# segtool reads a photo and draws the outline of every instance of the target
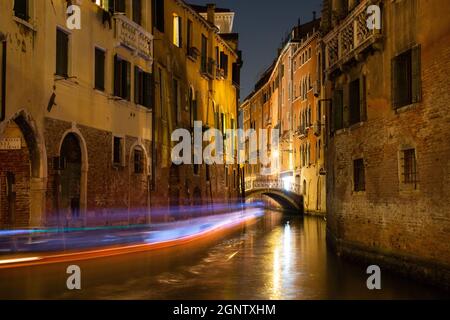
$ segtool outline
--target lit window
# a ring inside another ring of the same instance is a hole
[[[178,47],[182,47],[182,18],[175,14],[173,16],[173,44],[177,46]]]

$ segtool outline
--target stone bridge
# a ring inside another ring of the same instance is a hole
[[[301,193],[300,185],[293,183],[286,184],[283,180],[280,179],[276,180],[256,180],[246,181],[245,186],[245,197],[247,198],[256,195],[263,195],[267,196],[271,198],[287,209],[293,211],[303,214],[304,212],[303,196]]]

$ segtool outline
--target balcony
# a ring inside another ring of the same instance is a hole
[[[147,60],[153,60],[153,36],[143,28],[139,25],[132,21],[122,14],[114,14],[115,28],[115,37],[119,44],[133,51],[138,55]]]
[[[370,30],[367,26],[367,9],[371,2],[370,0],[364,0],[337,26],[324,37],[324,41],[326,54],[326,71],[330,73],[350,62],[354,59],[359,60],[362,53],[371,47],[377,47],[374,45],[382,39],[382,30]]]
[[[225,73],[224,69],[220,68],[217,68],[216,71],[216,79],[219,80],[224,80],[225,78]]]
[[[187,55],[191,60],[196,61],[198,57],[200,54],[199,50],[195,47],[189,47]]]

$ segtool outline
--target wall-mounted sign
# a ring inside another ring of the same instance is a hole
[[[22,138],[3,138],[1,139],[0,140],[0,150],[20,150],[22,146],[21,139]]]

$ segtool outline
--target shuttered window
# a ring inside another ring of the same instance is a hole
[[[127,61],[122,59],[116,55],[114,59],[114,95],[121,98],[126,100],[130,100],[130,63]]]
[[[207,71],[207,62],[208,54],[207,49],[208,51],[207,44],[207,38],[203,35],[202,34],[202,38],[201,55],[201,71],[202,73],[206,73]]]
[[[28,21],[29,19],[29,13],[28,15],[29,9],[29,0],[14,0],[14,15],[19,18]]]
[[[145,107],[150,108],[152,101],[152,74],[145,72],[138,67],[135,67],[135,103]]]
[[[360,122],[361,120],[360,91],[360,81],[361,80],[357,79],[353,81],[352,81],[349,86],[349,96],[350,118],[350,125],[352,125]]]
[[[223,52],[221,52],[220,55],[220,67],[223,71],[224,69],[224,78],[227,78],[228,76],[228,55],[227,55]]]
[[[57,28],[56,47],[56,75],[58,75],[66,78],[68,77],[69,47],[69,35],[65,32]]]
[[[421,100],[421,50],[420,46],[417,46],[399,55],[392,60],[392,102],[394,109],[422,101]]]
[[[106,52],[101,49],[97,48],[95,48],[95,89],[102,91],[104,91],[105,87],[105,53]]]
[[[132,18],[134,22],[140,25],[142,24],[142,0],[132,0]]]
[[[126,11],[126,7],[125,0],[111,0],[114,1],[114,11],[117,13],[125,13]]]
[[[155,28],[161,32],[164,32],[165,27],[164,12],[164,0],[153,0],[152,2],[153,6],[152,10],[153,14],[153,24]]]
[[[123,165],[123,159],[124,159],[123,155],[124,143],[124,139],[120,137],[115,136],[114,138],[113,136],[113,164],[116,165]]]

